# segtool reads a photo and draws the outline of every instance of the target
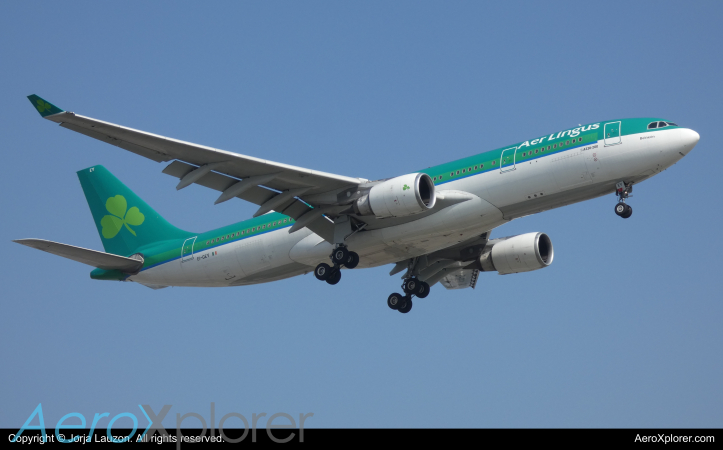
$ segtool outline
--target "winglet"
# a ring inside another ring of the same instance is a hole
[[[38,110],[42,117],[46,117],[55,114],[65,112],[61,109],[38,96],[33,94],[27,97],[36,109]]]

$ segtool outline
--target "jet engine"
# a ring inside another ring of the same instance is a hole
[[[373,215],[378,218],[401,217],[422,213],[434,207],[436,199],[434,183],[429,175],[421,173],[414,173],[390,179],[373,186],[367,194],[356,200],[353,206],[356,214],[363,216]]]
[[[536,270],[549,266],[553,262],[554,250],[550,239],[545,233],[533,232],[506,238],[494,244],[490,250],[481,255],[479,261],[483,271],[496,271],[500,274],[506,274],[524,272]]]

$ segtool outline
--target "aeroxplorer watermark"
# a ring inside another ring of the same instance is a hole
[[[17,432],[9,435],[8,440],[12,443],[41,443],[52,442],[71,443],[75,442],[84,443],[96,442],[113,443],[133,442],[176,443],[178,449],[183,442],[224,442],[235,443],[242,442],[250,435],[251,442],[257,442],[257,431],[259,418],[266,417],[267,413],[252,413],[250,422],[244,415],[234,412],[224,414],[218,424],[218,436],[215,427],[215,402],[210,402],[210,422],[209,427],[203,416],[192,411],[184,414],[176,413],[176,431],[175,435],[169,433],[161,423],[171,410],[172,405],[164,405],[156,414],[150,405],[137,405],[148,423],[144,431],[136,436],[139,424],[137,416],[130,412],[118,413],[107,422],[105,435],[96,433],[100,420],[111,416],[108,412],[95,414],[88,429],[85,416],[80,413],[72,412],[65,415],[56,423],[54,434],[48,435],[46,431],[41,402],[35,409]],[[292,415],[280,412],[267,417],[265,427],[269,439],[276,443],[285,443],[297,438],[299,442],[304,442],[304,427],[306,420],[314,416],[314,413],[299,413],[298,424]],[[201,426],[201,434],[193,436],[184,436],[181,427],[184,421],[193,418]],[[129,418],[133,425],[132,431],[126,435],[113,435],[113,427],[120,428],[115,422],[126,417],[125,424]],[[224,432],[224,426],[243,432],[239,437],[231,438]],[[23,435],[24,430],[40,430],[40,435]],[[30,425],[37,416],[38,425]],[[283,429],[289,430],[279,437]]]

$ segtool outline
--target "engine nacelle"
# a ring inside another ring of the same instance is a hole
[[[429,175],[421,173],[414,173],[390,179],[372,187],[368,194],[358,199],[354,204],[354,209],[357,214],[364,216],[374,215],[378,218],[401,217],[422,213],[434,207],[436,199],[434,183]]]
[[[511,237],[493,245],[491,251],[484,253],[480,258],[480,264],[483,271],[496,271],[500,274],[506,274],[524,272],[536,270],[549,266],[553,262],[554,250],[550,239],[545,233],[534,232]]]

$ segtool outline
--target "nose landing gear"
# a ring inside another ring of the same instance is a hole
[[[323,263],[318,264],[314,270],[314,274],[317,279],[321,281],[325,281],[331,285],[335,285],[341,280],[341,266],[351,269],[355,268],[359,262],[359,255],[355,252],[347,250],[349,249],[344,245],[339,245],[334,250],[330,256],[333,266]]]
[[[626,183],[621,181],[616,184],[616,195],[619,199],[619,201],[615,207],[615,214],[625,219],[629,218],[632,215],[633,211],[632,207],[626,203],[626,198],[631,197],[632,189],[633,191],[632,183]]]
[[[623,218],[629,218],[632,214],[633,210],[631,206],[626,204],[627,203],[619,202],[615,207],[615,213],[619,216]]]

